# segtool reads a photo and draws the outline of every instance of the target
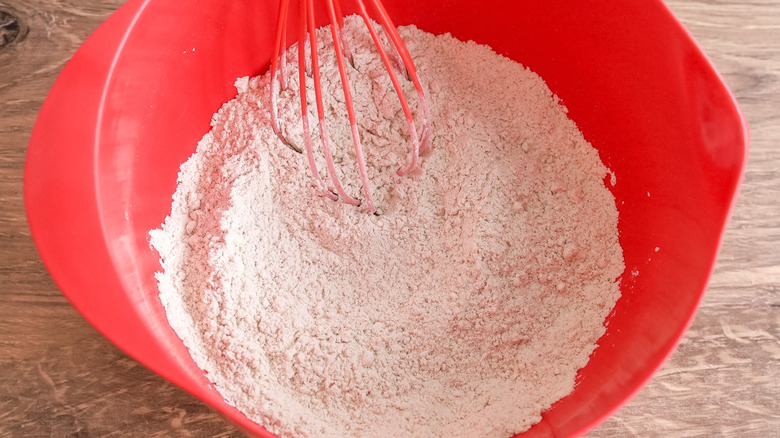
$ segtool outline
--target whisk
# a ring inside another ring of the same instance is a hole
[[[376,214],[376,207],[373,201],[365,160],[347,76],[347,68],[344,61],[345,56],[351,58],[348,47],[344,47],[341,34],[344,28],[339,0],[325,0],[327,8],[345,102],[348,114],[355,154],[363,189],[363,201],[348,195],[344,189],[336,171],[325,121],[317,49],[313,0],[299,0],[298,58],[301,110],[301,116],[307,160],[317,189],[326,197],[356,206],[363,205],[367,212]],[[382,3],[378,0],[355,0],[359,14],[365,23],[392,82],[408,124],[411,147],[407,164],[397,171],[398,176],[403,176],[414,170],[418,163],[420,155],[429,146],[431,133],[431,120],[428,104],[411,57]],[[290,0],[281,0],[277,24],[274,53],[270,70],[271,80],[270,94],[271,100],[271,118],[273,129],[282,141],[289,144],[281,133],[277,117],[278,86],[285,90],[288,84],[285,75],[285,56],[287,25]],[[320,139],[332,188],[327,187],[320,176],[316,166],[308,120],[305,80],[306,70],[305,42],[308,36],[311,51],[311,74],[313,79],[319,124]],[[378,22],[389,38],[390,51],[401,74],[413,82],[419,101],[418,108],[421,113],[422,128],[419,137],[412,114],[392,62],[368,13],[365,2],[369,4],[378,18]]]

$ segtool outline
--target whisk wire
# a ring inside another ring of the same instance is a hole
[[[380,23],[388,34],[396,51],[401,58],[406,69],[407,76],[412,80],[418,95],[419,103],[422,113],[422,119],[423,123],[422,136],[420,142],[420,153],[424,152],[430,145],[431,135],[432,131],[430,110],[428,104],[423,88],[418,76],[416,68],[407,48],[399,34],[390,16],[380,0],[368,0],[377,13]],[[399,92],[399,98],[403,104],[406,100],[403,94]],[[361,4],[363,0],[358,0]]]
[[[313,22],[313,16],[309,18],[307,13],[309,0],[300,0],[300,21],[298,50],[300,95],[302,124],[303,128],[305,149],[309,166],[316,185],[320,192],[325,196],[333,200],[338,200],[338,196],[330,191],[325,185],[321,178],[317,169],[313,153],[313,149],[308,120],[307,98],[306,87],[306,69],[302,68],[305,64],[306,58],[305,49],[305,45],[307,30],[307,21]],[[313,64],[316,57],[316,33],[310,33],[310,41]],[[317,83],[317,77],[315,80],[315,88],[318,88]]]
[[[359,8],[359,13],[363,19],[372,38],[388,73],[396,93],[398,96],[409,128],[412,145],[412,150],[410,156],[409,163],[406,168],[400,169],[396,172],[400,176],[404,176],[413,170],[417,165],[417,161],[419,157],[420,149],[414,121],[402,88],[394,69],[382,42],[369,16],[364,3],[362,0],[357,0]]]
[[[366,165],[357,124],[352,97],[349,85],[340,35],[340,28],[337,16],[335,12],[334,0],[326,0],[331,26],[331,31],[334,42],[334,48],[336,52],[336,58],[340,76],[347,109],[354,147],[365,198],[365,208],[370,213],[376,213],[376,208],[373,201],[370,184],[367,173]]]
[[[286,78],[285,74],[286,68],[286,58],[282,53],[284,47],[286,47],[286,40],[287,18],[289,6],[289,1],[281,1],[279,11],[273,56],[271,60],[270,75],[270,91],[271,121],[272,127],[276,135],[286,144],[291,147],[293,146],[282,136],[278,121],[277,106],[277,98],[278,94],[277,85],[277,80],[282,89],[286,89]],[[278,68],[281,60],[281,69]]]
[[[323,150],[325,155],[328,172],[332,183],[336,191],[343,202],[352,205],[361,205],[360,201],[349,196],[345,191],[338,176],[334,163],[325,118],[319,67],[314,13],[313,0],[306,0],[306,14],[308,17],[308,30],[310,41],[312,68],[312,72],[320,132]],[[313,166],[313,156],[309,160],[310,166]],[[307,154],[311,147],[307,145]]]

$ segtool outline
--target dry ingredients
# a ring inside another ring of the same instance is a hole
[[[395,176],[407,157],[408,137],[404,119],[388,77],[361,22],[350,16],[345,34],[355,58],[350,79],[380,217],[317,196],[304,158],[283,145],[269,127],[268,77],[238,79],[238,96],[220,109],[194,155],[182,166],[170,216],[150,240],[162,257],[163,271],[158,274],[160,296],[172,326],[225,400],[271,431],[285,437],[433,437],[507,437],[531,427],[551,404],[573,390],[577,370],[584,366],[604,330],[604,321],[619,296],[617,278],[624,269],[614,199],[602,182],[608,170],[539,76],[484,46],[407,27],[400,29],[428,91],[434,122],[433,150],[412,177]],[[349,194],[361,194],[329,31],[321,30],[319,36],[329,130],[338,150],[336,162]],[[293,47],[289,63],[291,84],[279,110],[286,137],[302,145]],[[312,101],[310,123],[317,131]],[[409,103],[417,103],[410,83]]]

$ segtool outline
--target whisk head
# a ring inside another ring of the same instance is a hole
[[[315,26],[314,0],[299,0],[298,59],[298,70],[300,86],[301,119],[306,157],[315,185],[321,194],[333,200],[364,207],[367,212],[375,214],[376,208],[373,199],[347,75],[345,57],[350,58],[349,48],[345,46],[341,33],[344,26],[339,0],[318,0],[325,2],[334,44],[343,93],[350,124],[355,155],[363,189],[363,200],[351,196],[346,193],[335,168],[331,146],[325,121]],[[431,118],[426,97],[413,62],[403,41],[380,0],[354,0],[359,14],[363,19],[391,80],[407,122],[410,136],[410,149],[408,161],[396,172],[400,176],[408,175],[418,164],[420,154],[429,147],[431,135]],[[274,131],[284,143],[290,145],[281,133],[277,113],[277,102],[280,86],[283,90],[288,86],[285,74],[285,55],[287,26],[291,0],[280,0],[274,51],[270,71],[270,82],[271,120]],[[332,188],[327,187],[317,170],[308,119],[305,79],[307,70],[305,43],[308,38],[310,47],[311,75],[313,80],[321,144]],[[412,114],[398,77],[398,72],[414,84],[419,101],[418,108],[421,113],[422,130],[418,134]],[[365,4],[370,6],[377,18],[377,22],[387,35],[389,50],[385,48]],[[299,152],[303,152],[298,148],[292,147]]]

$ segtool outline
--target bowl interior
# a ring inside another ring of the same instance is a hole
[[[622,297],[608,320],[608,329],[587,366],[580,372],[576,391],[554,405],[524,437],[577,435],[594,427],[638,391],[671,352],[689,324],[705,288],[744,169],[747,149],[746,124],[730,92],[693,40],[660,1],[635,2],[565,1],[532,2],[496,1],[487,6],[466,0],[383,2],[398,26],[412,23],[431,33],[449,32],[460,39],[486,44],[540,74],[569,110],[570,115],[618,178],[612,189],[620,212],[620,232],[627,268],[621,280]],[[158,298],[154,274],[159,268],[158,256],[148,245],[148,230],[159,227],[169,210],[179,165],[191,155],[218,107],[236,94],[232,84],[238,76],[259,74],[269,67],[277,1],[231,2],[204,0],[185,5],[171,0],[131,0],[92,35],[68,64],[44,104],[32,135],[25,174],[25,194],[31,231],[48,270],[73,305],[110,340],[150,368],[200,398],[248,432],[262,436],[268,433],[226,404],[207,381],[169,326]]]

